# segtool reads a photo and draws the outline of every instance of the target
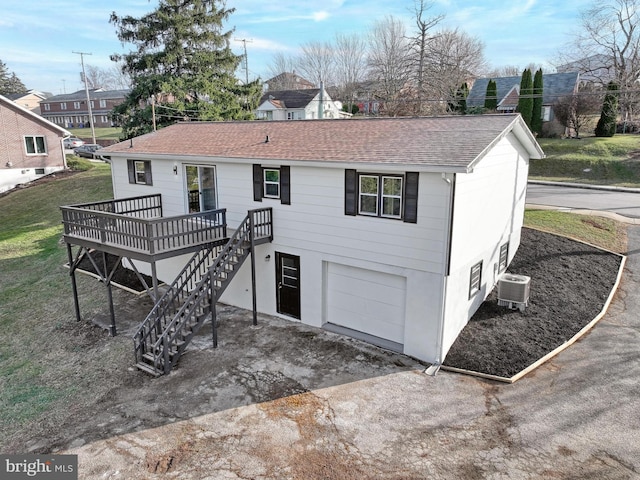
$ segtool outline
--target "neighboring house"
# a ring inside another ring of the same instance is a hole
[[[62,142],[63,138],[70,135],[68,131],[47,121],[30,110],[19,105],[0,94],[0,192],[12,189],[18,184],[27,183],[43,176],[65,168],[65,157]]]
[[[264,94],[259,101],[259,105],[256,111],[256,118],[264,120],[287,120],[332,119],[344,118],[348,115],[341,111],[341,105],[333,101],[325,90],[317,88],[312,89],[275,91],[270,91]]]
[[[23,94],[9,94],[5,97],[11,100],[25,108],[37,114],[41,114],[40,107],[40,102],[52,96],[52,94],[47,92],[41,92],[34,90],[30,90]]]
[[[195,229],[202,243],[211,242],[195,219],[206,215],[211,229],[228,227],[228,237],[237,226],[253,225],[261,242],[253,249],[252,268],[246,263],[235,271],[238,258],[254,245],[249,236],[226,248],[240,249],[224,264],[224,250],[210,272],[226,264],[220,275],[233,278],[220,298],[222,302],[293,320],[347,334],[428,362],[440,363],[464,326],[488,295],[518,250],[523,222],[529,158],[543,158],[543,153],[520,115],[500,115],[362,119],[344,121],[179,123],[101,150],[110,158],[115,201],[63,209],[66,242],[91,248],[104,249],[133,260],[138,270],[170,284],[189,260],[189,256],[171,256],[170,248],[181,254],[187,246],[173,243],[174,233],[179,228]],[[105,214],[105,221],[117,229],[121,224],[122,244],[102,243],[91,232],[101,211],[136,213],[119,215]],[[163,217],[149,219],[146,227],[136,230],[132,223],[142,223],[144,207],[127,198],[154,195]],[[162,340],[155,340],[155,346],[139,348],[162,364]],[[194,299],[216,297],[222,279],[215,280],[215,291],[196,288]],[[159,232],[150,243],[140,243],[134,238],[147,229]],[[141,328],[141,335],[156,337],[157,326]],[[160,301],[154,312],[169,308],[171,302]],[[214,221],[212,209],[226,209]],[[151,263],[136,261],[147,257]]]
[[[543,74],[543,135],[560,134],[565,133],[565,127],[556,122],[553,112],[553,105],[559,98],[577,93],[580,75],[576,72]],[[515,112],[518,102],[521,76],[492,78],[496,82],[498,105],[498,112]],[[487,85],[491,78],[481,78],[474,81],[466,101],[467,108],[484,107]]]
[[[579,72],[580,76],[580,82],[584,84],[590,82],[604,86],[609,82],[616,79],[613,57],[601,54],[595,54],[569,63],[558,66],[556,69],[558,73],[562,73]]]
[[[284,72],[270,79],[265,82],[266,89],[271,91],[290,90],[299,90],[316,88],[314,84],[293,72],[294,73]]]
[[[47,99],[40,104],[42,116],[53,123],[66,128],[89,128],[89,109],[87,105],[87,98],[85,90],[80,90],[70,94],[57,95]],[[111,113],[114,107],[122,103],[130,90],[109,90],[95,89],[89,91],[94,127],[109,127],[114,126],[111,117]]]

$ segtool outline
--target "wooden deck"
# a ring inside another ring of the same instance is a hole
[[[162,217],[161,194],[152,195],[61,207],[64,229],[64,239],[66,243],[92,248],[121,256],[147,261],[152,261],[198,250],[202,244],[226,243],[227,239],[226,209],[221,209],[170,217]]]

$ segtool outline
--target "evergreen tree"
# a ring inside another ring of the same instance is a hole
[[[521,80],[519,98],[517,110],[522,116],[526,124],[531,128],[533,109],[533,84],[531,70],[527,68],[523,72]]]
[[[468,85],[465,81],[453,94],[452,99],[449,103],[449,111],[456,113],[462,114],[466,114],[467,108],[466,99],[469,93]]]
[[[542,121],[543,89],[543,74],[542,69],[538,69],[535,74],[533,82],[533,102],[532,107],[531,130],[536,134],[540,134],[542,131]]]
[[[0,95],[17,94],[22,94],[27,92],[27,89],[20,79],[16,76],[14,72],[9,72],[7,67],[5,63],[0,60]]]
[[[494,111],[497,110],[498,101],[497,98],[497,86],[495,80],[490,79],[487,85],[486,91],[485,98],[484,108],[490,111]]]
[[[615,135],[618,110],[618,85],[612,81],[607,86],[607,92],[603,102],[601,114],[595,130],[595,135],[598,137],[611,137]]]
[[[157,9],[140,18],[118,16],[114,11],[109,21],[117,27],[117,35],[121,42],[135,44],[136,50],[127,54],[110,56],[113,61],[123,62],[123,73],[130,75],[133,85],[132,90],[123,103],[114,109],[115,119],[121,123],[125,139],[151,131],[153,123],[151,102],[155,102],[156,124],[161,127],[182,119],[201,120],[222,120],[251,119],[262,89],[259,80],[242,86],[234,75],[242,57],[234,54],[230,47],[230,40],[233,30],[225,31],[223,24],[236,9],[226,9],[224,0],[160,0]]]

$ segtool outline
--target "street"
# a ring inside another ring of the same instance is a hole
[[[640,190],[636,191],[632,189],[620,190],[612,189],[567,187],[567,186],[530,183],[528,184],[526,201],[527,205],[536,205],[554,207],[562,209],[573,209],[603,211],[615,213],[630,218],[640,218]]]

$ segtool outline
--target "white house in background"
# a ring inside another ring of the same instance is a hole
[[[436,364],[442,362],[455,339],[507,268],[519,246],[523,221],[529,158],[542,158],[544,154],[518,113],[500,115],[362,119],[345,121],[180,123],[103,149],[103,153],[111,158],[114,199],[160,193],[163,216],[177,216],[201,209],[225,208],[229,229],[235,228],[252,209],[271,207],[273,240],[256,247],[255,259],[257,311],[342,333]],[[222,302],[252,309],[251,269],[245,262],[222,295]],[[158,261],[158,279],[171,283],[187,260],[185,255]],[[139,269],[149,274],[150,265],[137,262]]]
[[[329,119],[345,118],[347,115],[341,111],[341,104],[333,101],[324,89],[314,88],[307,89],[272,91],[268,91],[261,97],[256,113],[256,118],[262,120],[288,120]]]
[[[70,135],[68,131],[46,120],[39,115],[1,95],[0,96],[0,192],[9,190],[20,184],[29,182],[48,174],[65,169],[65,157],[62,139]]]

